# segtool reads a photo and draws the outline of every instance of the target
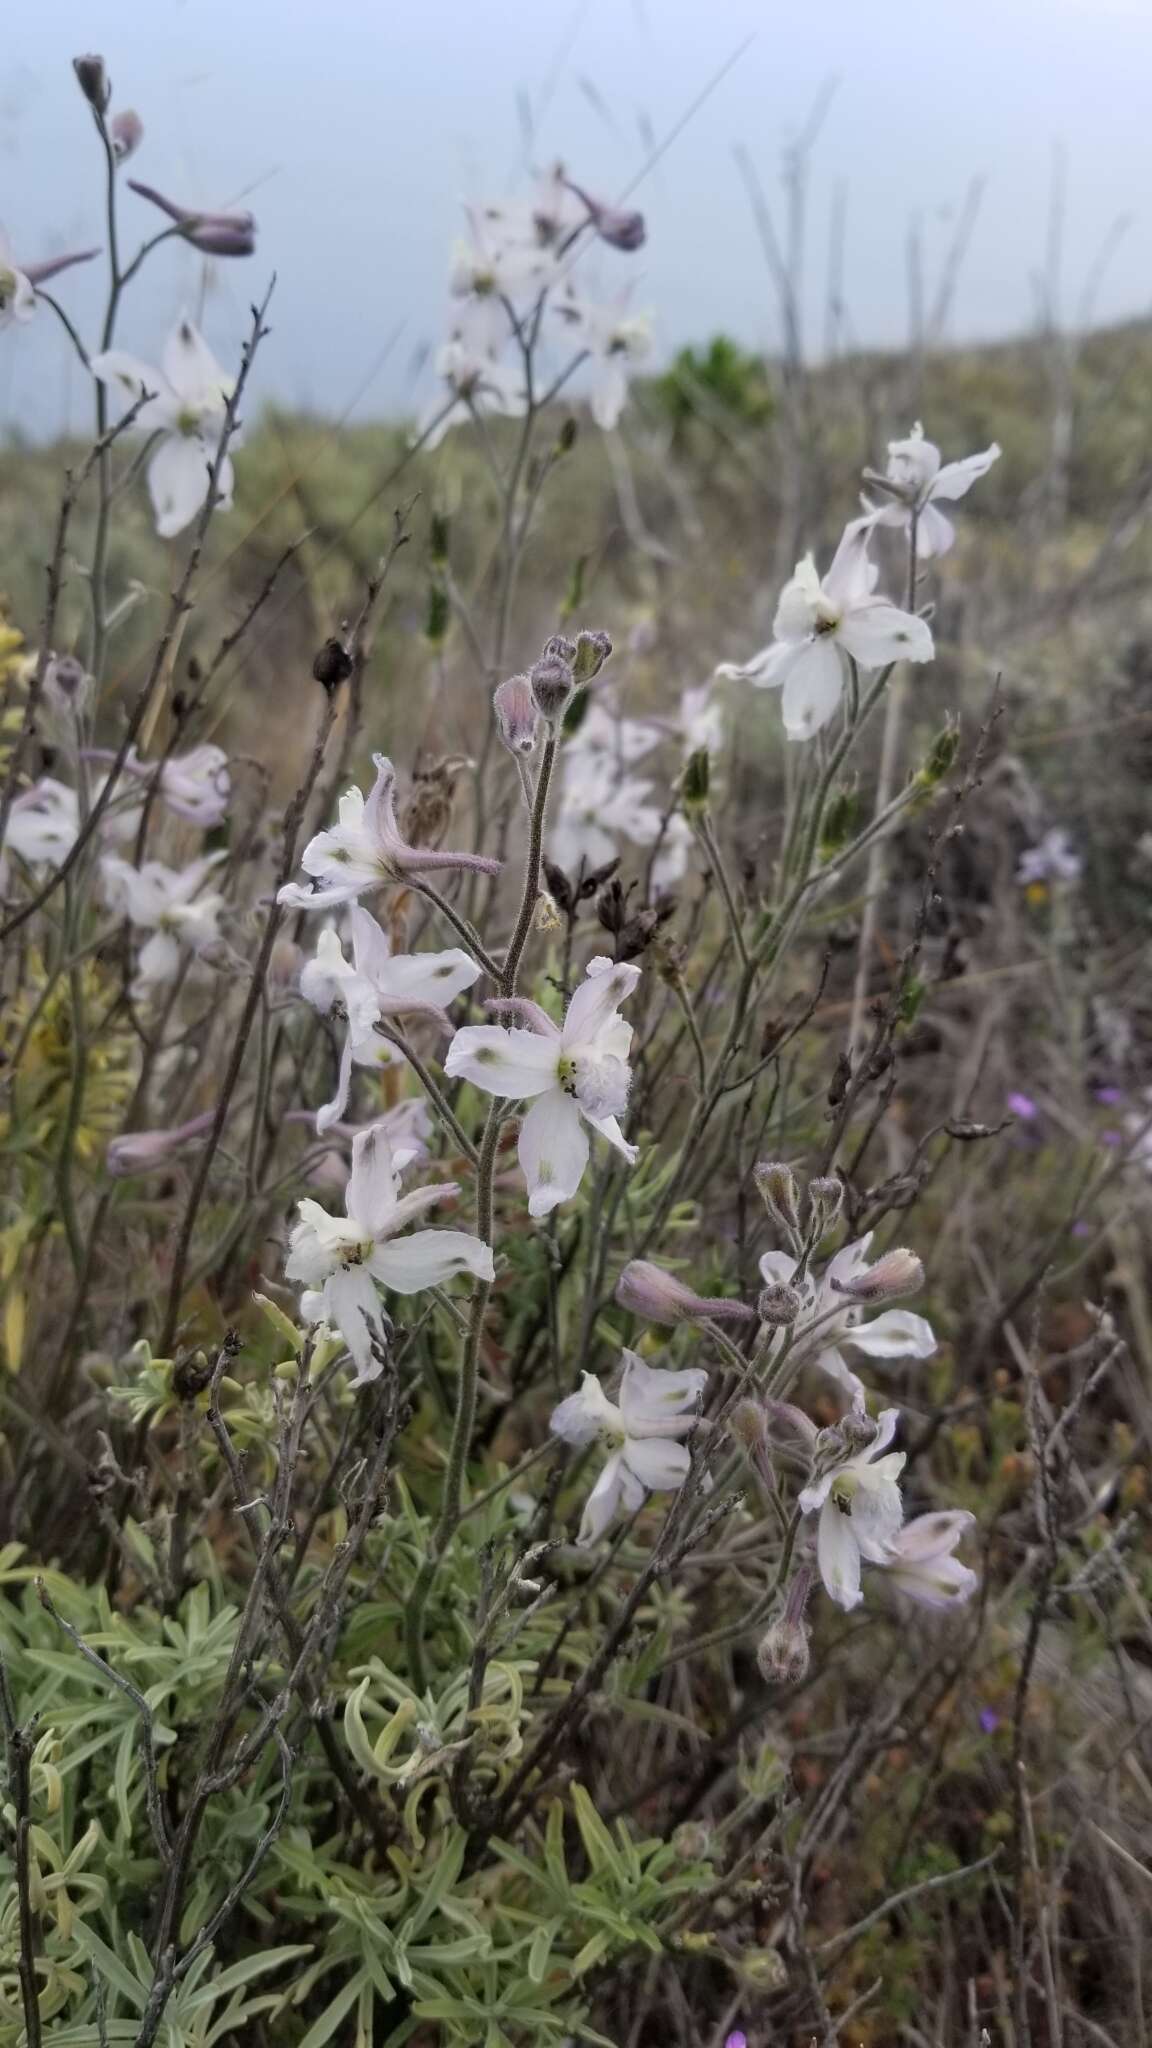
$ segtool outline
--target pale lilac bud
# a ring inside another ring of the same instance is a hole
[[[528,676],[521,674],[507,679],[498,685],[493,696],[493,707],[501,742],[509,752],[521,756],[529,755],[536,745],[539,726],[539,713]]]
[[[844,1197],[844,1184],[835,1176],[813,1178],[808,1187],[809,1214],[818,1238],[823,1237],[830,1229],[840,1213]]]
[[[781,1686],[798,1684],[807,1674],[810,1662],[810,1632],[804,1620],[792,1624],[783,1616],[770,1627],[757,1647],[757,1665],[767,1684]]]
[[[624,1267],[617,1282],[616,1299],[620,1305],[649,1321],[669,1327],[691,1321],[751,1319],[753,1311],[741,1302],[729,1299],[700,1297],[671,1273],[647,1261],[635,1260]]]
[[[83,95],[96,112],[103,114],[109,102],[111,89],[103,57],[97,54],[86,54],[73,59],[73,69]]]
[[[760,1292],[757,1302],[757,1312],[762,1323],[779,1328],[788,1327],[795,1323],[801,1311],[802,1303],[800,1293],[793,1287],[781,1281],[767,1284]]]
[[[128,180],[129,188],[155,205],[180,227],[185,239],[203,253],[229,257],[243,257],[253,254],[255,247],[256,224],[252,214],[246,211],[220,213],[189,209],[170,200],[154,188],[135,180]]]
[[[74,718],[81,716],[87,706],[95,681],[75,655],[52,655],[45,668],[43,688],[45,701],[49,709],[59,717]]]
[[[768,1438],[764,1410],[758,1402],[748,1399],[736,1403],[728,1417],[727,1425],[730,1432],[752,1458],[767,1454]]]
[[[897,1248],[885,1253],[873,1266],[864,1268],[844,1281],[832,1279],[831,1283],[833,1290],[854,1301],[868,1303],[899,1298],[917,1292],[923,1285],[925,1276],[923,1264],[919,1257],[906,1248]]]
[[[633,253],[644,245],[646,238],[646,225],[644,215],[638,211],[616,208],[595,200],[569,179],[569,189],[575,193],[587,208],[591,224],[598,237],[610,246],[626,253]]]
[[[595,679],[613,652],[611,637],[603,630],[580,630],[577,636],[572,664],[575,680],[578,686],[583,686]]]
[[[195,1143],[213,1122],[216,1112],[210,1109],[178,1127],[126,1134],[111,1140],[108,1144],[105,1163],[108,1171],[114,1178],[146,1173],[164,1166],[180,1151]]]
[[[818,1437],[816,1426],[804,1411],[792,1403],[768,1399],[763,1403],[763,1419],[769,1438],[784,1447],[801,1447],[810,1454],[815,1449]]]
[[[572,668],[562,660],[546,654],[542,659],[535,663],[529,673],[530,688],[537,710],[549,723],[554,724],[562,717],[573,695],[574,683]]]
[[[110,137],[115,158],[119,162],[124,161],[135,152],[143,138],[144,128],[141,118],[133,109],[125,109],[115,116],[110,125]]]
[[[70,267],[93,260],[100,252],[98,247],[70,252],[36,263],[27,263],[23,265],[24,274],[35,288]]]
[[[791,1237],[799,1234],[798,1188],[792,1169],[783,1162],[761,1161],[754,1170],[755,1183],[772,1217]]]

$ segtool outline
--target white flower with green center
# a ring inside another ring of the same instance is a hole
[[[541,1218],[578,1191],[591,1150],[587,1126],[604,1136],[632,1165],[638,1150],[624,1139],[618,1120],[626,1110],[631,1076],[628,1061],[633,1029],[619,1014],[619,1006],[634,990],[641,975],[638,967],[598,957],[588,964],[585,981],[576,990],[560,1027],[537,1004],[521,1000],[494,1005],[524,1020],[520,1026],[467,1026],[456,1032],[444,1065],[451,1078],[466,1079],[489,1094],[516,1099],[535,1098],[520,1128],[518,1155],[528,1185],[530,1214]]]
[[[618,1403],[610,1400],[596,1376],[584,1372],[580,1390],[559,1404],[549,1421],[552,1432],[570,1444],[583,1447],[599,1441],[610,1453],[586,1504],[577,1540],[584,1547],[597,1541],[621,1510],[635,1513],[649,1491],[673,1490],[682,1485],[690,1470],[690,1454],[681,1439],[693,1429],[708,1374],[702,1367],[676,1372],[648,1367],[636,1354],[626,1349]]]
[[[924,559],[940,556],[952,547],[956,533],[951,521],[937,509],[939,503],[959,500],[992,466],[1002,453],[996,442],[978,454],[942,465],[939,447],[925,439],[922,425],[917,422],[908,438],[888,444],[887,478],[897,493],[896,501],[877,508],[865,501],[872,524],[909,530],[915,516],[917,554]]]
[[[772,1341],[772,1355],[777,1355],[787,1343],[797,1364],[811,1361],[842,1385],[856,1407],[863,1408],[865,1387],[843,1356],[845,1344],[875,1361],[909,1357],[923,1361],[938,1349],[934,1333],[926,1318],[902,1309],[891,1309],[866,1320],[861,1300],[848,1298],[843,1290],[862,1284],[869,1271],[867,1255],[874,1234],[870,1232],[836,1252],[819,1277],[808,1274],[801,1283],[795,1280],[798,1261],[782,1251],[767,1251],[758,1263],[765,1284],[784,1284],[797,1289],[801,1300],[800,1314],[791,1329],[778,1331]]]
[[[183,316],[167,338],[159,368],[154,368],[119,350],[106,351],[91,358],[92,374],[134,406],[143,400],[133,422],[134,430],[161,437],[148,467],[148,481],[159,535],[170,538],[185,529],[203,505],[208,492],[209,474],[225,428],[227,404],[234,386],[192,322]],[[225,454],[216,480],[216,502],[224,509],[231,507],[233,483],[232,459]]]
[[[298,1203],[299,1220],[290,1234],[286,1278],[303,1286],[301,1312],[307,1322],[327,1322],[339,1331],[356,1365],[356,1385],[377,1378],[381,1370],[386,1328],[378,1284],[404,1296],[441,1285],[462,1272],[489,1282],[494,1276],[492,1248],[468,1232],[437,1229],[409,1231],[408,1226],[433,1206],[460,1193],[457,1184],[442,1183],[400,1194],[398,1163],[405,1155],[394,1155],[383,1123],[377,1123],[354,1138],[344,1217],[334,1217],[311,1198]]]
[[[347,960],[338,934],[329,928],[320,934],[315,955],[300,972],[300,992],[315,1009],[344,1021],[345,1029],[336,1095],[317,1112],[316,1127],[321,1134],[345,1116],[353,1064],[376,1068],[403,1061],[403,1055],[374,1029],[386,1017],[413,1014],[428,1017],[447,1034],[451,1028],[444,1006],[476,981],[482,970],[461,947],[416,954],[393,954],[386,934],[366,910],[356,904],[347,912],[352,942],[352,961]]]
[[[156,987],[175,980],[187,952],[199,953],[219,937],[219,920],[226,904],[219,892],[200,893],[208,874],[227,856],[220,850],[177,871],[158,861],[147,861],[138,868],[116,855],[105,855],[101,863],[105,893],[109,908],[126,916],[135,928],[151,932],[138,957],[133,992],[144,998]]]
[[[821,579],[811,555],[802,560],[780,596],[773,628],[774,641],[745,665],[723,665],[716,673],[764,688],[783,687],[782,709],[786,735],[791,740],[807,740],[830,721],[840,704],[848,658],[864,669],[878,669],[901,660],[922,663],[934,657],[933,637],[925,621],[873,593],[878,571],[867,557],[867,538],[874,519],[870,513],[847,526],[827,574]]]
[[[898,1409],[882,1411],[874,1440],[862,1451],[849,1456],[801,1491],[798,1504],[803,1515],[817,1515],[817,1559],[823,1583],[832,1601],[848,1611],[861,1602],[861,1561],[887,1566],[892,1561],[903,1520],[903,1508],[897,1480],[906,1460],[903,1453],[887,1453],[899,1420]]]
[[[339,799],[337,824],[315,835],[305,848],[300,863],[314,885],[288,883],[279,890],[278,902],[289,907],[313,911],[355,901],[362,894],[419,873],[461,869],[487,874],[499,873],[500,862],[485,856],[409,846],[400,831],[396,810],[396,774],[392,762],[379,753],[373,757],[377,775],[367,798],[357,786],[350,789]]]

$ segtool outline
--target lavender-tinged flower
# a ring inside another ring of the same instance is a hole
[[[899,1410],[891,1409],[880,1414],[876,1435],[866,1448],[843,1459],[801,1492],[798,1504],[803,1515],[817,1515],[817,1559],[821,1577],[831,1600],[848,1611],[861,1602],[861,1561],[885,1565],[891,1563],[902,1524],[903,1510],[897,1480],[905,1462],[904,1454],[887,1452],[899,1420]]]
[[[208,492],[210,472],[225,429],[227,403],[234,387],[192,322],[186,316],[177,323],[165,345],[160,368],[155,369],[118,350],[105,351],[91,359],[92,373],[139,408],[132,423],[136,431],[161,437],[149,464],[148,481],[159,535],[169,538],[183,531],[203,505]],[[224,510],[232,503],[233,469],[230,455],[223,456],[216,479],[216,503]]]
[[[888,1574],[897,1588],[921,1604],[941,1608],[962,1605],[968,1601],[978,1585],[978,1575],[952,1555],[964,1532],[975,1525],[975,1517],[965,1510],[929,1512],[908,1522],[893,1541],[886,1563]]]
[[[144,137],[144,124],[134,109],[124,109],[113,117],[108,130],[116,162],[122,162],[135,153]]]
[[[924,620],[874,594],[877,571],[867,556],[868,517],[848,525],[827,573],[821,581],[811,554],[798,564],[794,576],[782,592],[774,619],[774,641],[744,666],[725,664],[716,672],[721,676],[750,681],[759,688],[783,687],[783,724],[789,740],[805,740],[823,728],[835,714],[843,692],[847,658],[866,669],[877,669],[900,660],[921,663],[934,657],[933,636]]]
[[[520,1127],[518,1154],[529,1190],[529,1212],[535,1217],[544,1216],[578,1191],[590,1154],[587,1126],[604,1137],[633,1165],[638,1150],[624,1139],[618,1119],[626,1110],[631,1076],[628,1061],[633,1029],[619,1014],[619,1005],[636,989],[640,968],[600,957],[589,962],[585,980],[574,993],[562,1026],[557,1026],[536,1004],[519,1001],[498,1006],[525,1020],[521,1027],[467,1026],[455,1033],[444,1065],[449,1077],[466,1079],[487,1093],[508,1098],[535,1098]]]
[[[192,1148],[213,1123],[216,1112],[209,1109],[177,1127],[124,1134],[112,1139],[108,1144],[105,1161],[108,1172],[115,1177],[140,1175],[164,1167],[180,1152]]]
[[[215,744],[205,743],[182,755],[173,755],[160,762],[143,761],[133,746],[122,763],[123,771],[145,782],[155,781],[160,798],[173,813],[204,829],[210,829],[222,823],[227,814],[231,795],[231,779],[227,754]],[[109,750],[91,749],[86,758],[110,761],[115,758]]]
[[[45,776],[15,799],[11,805],[3,847],[0,851],[0,883],[7,855],[14,854],[31,867],[58,868],[71,850],[79,831],[79,806],[75,792],[55,778]]]
[[[950,549],[956,536],[951,520],[937,509],[940,502],[953,502],[966,495],[972,484],[987,473],[1002,452],[995,442],[982,452],[942,466],[939,448],[925,439],[922,426],[918,421],[906,439],[889,443],[886,478],[896,494],[895,501],[878,508],[864,500],[872,524],[909,530],[915,516],[917,553],[923,558],[939,557]]]
[[[493,709],[501,742],[508,751],[519,757],[525,757],[534,750],[539,733],[540,717],[528,675],[520,674],[507,679],[499,684],[493,694]]]
[[[244,257],[252,255],[255,249],[256,223],[252,213],[245,211],[219,212],[186,208],[168,199],[154,188],[139,181],[129,179],[129,188],[156,206],[178,225],[184,238],[202,253],[227,257]]]
[[[1017,869],[1017,881],[1024,885],[1033,885],[1038,883],[1071,882],[1078,880],[1082,870],[1082,859],[1073,847],[1069,833],[1064,828],[1054,828],[1045,833],[1038,844],[1025,850],[1020,856]]]
[[[620,1305],[648,1321],[670,1327],[686,1322],[709,1320],[751,1320],[755,1311],[736,1299],[700,1297],[674,1275],[647,1261],[634,1259],[622,1269],[616,1285],[615,1298]]]
[[[318,885],[312,890],[301,884],[287,884],[279,891],[278,901],[290,907],[314,911],[354,901],[367,892],[421,873],[464,870],[491,875],[499,872],[501,862],[481,855],[410,846],[401,836],[396,814],[394,765],[384,755],[373,755],[377,776],[367,798],[354,786],[338,801],[338,824],[316,835],[305,848],[301,865]]]
[[[314,958],[305,964],[300,977],[300,992],[311,1005],[325,1014],[340,1016],[346,1027],[335,1098],[316,1113],[316,1128],[321,1134],[340,1121],[346,1109],[353,1064],[376,1067],[402,1061],[402,1055],[374,1029],[386,1017],[415,1013],[430,1018],[446,1033],[451,1029],[444,1005],[475,983],[482,970],[462,949],[394,956],[384,931],[362,906],[352,905],[348,914],[354,956],[347,962],[338,935],[331,928],[320,933]]]
[[[584,1372],[580,1390],[559,1404],[549,1421],[552,1433],[579,1447],[599,1441],[610,1449],[609,1457],[587,1501],[577,1540],[584,1548],[599,1540],[621,1509],[632,1514],[641,1507],[648,1491],[673,1490],[682,1485],[690,1470],[690,1453],[679,1439],[691,1432],[708,1375],[702,1367],[675,1372],[648,1367],[635,1353],[624,1350],[624,1369],[618,1404],[608,1398],[600,1381]]]
[[[651,333],[645,317],[627,314],[623,301],[603,308],[570,296],[559,309],[574,331],[579,347],[589,360],[591,375],[589,403],[594,422],[606,432],[615,428],[626,404],[631,369],[651,353]]]
[[[899,1253],[896,1268],[886,1268],[886,1258],[869,1268],[866,1257],[873,1233],[869,1233],[842,1248],[829,1262],[819,1280],[809,1274],[797,1281],[797,1260],[782,1251],[769,1251],[760,1258],[760,1272],[766,1283],[783,1283],[801,1292],[801,1311],[793,1327],[793,1346],[790,1355],[798,1364],[810,1360],[844,1386],[855,1406],[863,1407],[864,1386],[845,1361],[841,1347],[848,1345],[877,1361],[905,1357],[924,1359],[935,1353],[936,1339],[926,1319],[903,1310],[888,1310],[864,1322],[862,1301],[890,1297],[885,1281],[893,1273],[902,1293],[922,1280],[922,1267],[910,1252]],[[773,1340],[773,1350],[779,1351],[786,1340],[782,1331]],[[870,1292],[880,1274],[880,1293]]]
[[[377,1378],[383,1368],[377,1353],[385,1339],[385,1322],[377,1284],[404,1295],[442,1285],[455,1274],[467,1273],[490,1282],[494,1275],[492,1248],[473,1235],[459,1230],[429,1229],[400,1234],[431,1207],[459,1193],[458,1186],[446,1182],[401,1194],[396,1160],[385,1129],[376,1124],[356,1135],[344,1217],[333,1217],[312,1199],[298,1203],[299,1220],[292,1230],[285,1270],[288,1280],[302,1284],[301,1313],[308,1322],[327,1321],[339,1331],[355,1363],[357,1385]]]
[[[636,210],[614,207],[594,199],[569,179],[567,185],[587,209],[588,218],[597,236],[608,245],[625,253],[634,253],[644,245],[647,232],[644,214]]]
[[[151,932],[140,953],[133,985],[135,994],[146,998],[157,986],[175,980],[186,952],[200,953],[217,939],[225,900],[218,892],[200,893],[209,874],[227,856],[220,850],[177,871],[157,861],[147,861],[138,869],[118,856],[104,855],[101,864],[108,907],[126,916],[136,929]]]
[[[1005,1099],[1007,1108],[1015,1117],[1027,1122],[1036,1120],[1039,1115],[1038,1106],[1032,1098],[1019,1091],[1011,1091]]]

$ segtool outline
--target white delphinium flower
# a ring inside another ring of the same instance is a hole
[[[493,357],[513,332],[511,315],[517,316],[524,298],[536,298],[554,282],[558,273],[555,256],[533,236],[526,238],[531,223],[500,214],[497,209],[467,208],[470,239],[456,243],[450,274],[450,291],[460,307],[457,338],[481,356]]]
[[[386,1017],[415,1013],[429,1017],[447,1033],[450,1028],[444,1005],[475,983],[482,970],[461,948],[415,954],[393,954],[386,934],[366,910],[356,904],[347,912],[352,942],[352,961],[346,960],[339,935],[331,928],[320,933],[314,958],[305,964],[300,975],[300,993],[314,1007],[328,1016],[335,1012],[344,1020],[345,1028],[336,1095],[316,1113],[316,1128],[321,1134],[342,1118],[346,1109],[353,1064],[376,1067],[402,1061],[402,1054],[373,1028]]]
[[[641,846],[652,846],[659,835],[662,815],[657,805],[650,801],[653,782],[623,773],[608,755],[595,753],[578,753],[566,762],[548,843],[549,857],[574,877],[583,865],[586,872],[602,866],[616,856],[620,835]]]
[[[875,1299],[883,1299],[885,1292],[912,1292],[920,1282],[923,1272],[915,1261],[904,1286],[884,1289],[884,1259],[871,1269],[866,1260],[873,1233],[869,1232],[836,1253],[818,1278],[808,1273],[799,1284],[795,1279],[798,1261],[782,1251],[765,1252],[758,1264],[765,1283],[795,1287],[801,1299],[800,1313],[790,1332],[779,1330],[772,1340],[772,1351],[779,1352],[791,1335],[791,1355],[798,1363],[811,1361],[843,1386],[856,1406],[863,1407],[864,1385],[846,1362],[842,1347],[849,1345],[875,1361],[909,1357],[921,1360],[934,1355],[938,1345],[927,1319],[902,1309],[890,1309],[864,1321],[866,1293],[854,1299],[843,1290],[867,1286],[870,1272],[882,1275]]]
[[[456,1184],[442,1183],[401,1194],[396,1163],[384,1126],[378,1124],[358,1133],[353,1143],[352,1168],[346,1189],[344,1218],[334,1217],[311,1198],[297,1203],[299,1219],[291,1233],[285,1270],[287,1279],[304,1286],[300,1311],[307,1322],[325,1321],[338,1329],[357,1367],[355,1385],[377,1378],[382,1368],[373,1348],[384,1343],[385,1325],[376,1283],[404,1295],[439,1286],[460,1272],[491,1282],[494,1275],[492,1248],[470,1233],[457,1230],[427,1229],[400,1235],[433,1205],[460,1192]]]
[[[1073,882],[1079,879],[1082,871],[1082,859],[1075,850],[1067,830],[1057,827],[1049,830],[1036,845],[1021,853],[1017,868],[1017,881],[1024,885],[1057,882]]]
[[[889,1565],[904,1516],[897,1480],[905,1462],[905,1454],[887,1452],[899,1420],[899,1410],[889,1409],[879,1415],[876,1436],[865,1449],[847,1456],[801,1492],[798,1504],[803,1515],[818,1515],[817,1560],[824,1587],[833,1601],[847,1611],[861,1603],[861,1561]]]
[[[373,755],[377,777],[367,798],[354,786],[339,800],[337,825],[316,835],[304,849],[300,865],[320,885],[313,889],[300,884],[286,883],[279,892],[278,901],[295,909],[318,910],[353,901],[366,892],[418,873],[459,869],[488,874],[499,873],[500,862],[478,855],[412,847],[402,838],[396,816],[395,769],[386,756]]]
[[[591,1150],[586,1125],[602,1135],[632,1164],[638,1149],[624,1140],[618,1119],[626,1109],[631,1076],[628,1064],[633,1029],[619,1014],[619,1005],[636,989],[641,969],[599,957],[588,963],[585,981],[575,990],[562,1026],[557,1026],[536,1004],[520,1000],[498,1006],[525,1020],[520,1026],[467,1026],[457,1031],[448,1050],[444,1069],[451,1078],[466,1079],[489,1094],[515,1099],[535,1098],[521,1125],[517,1152],[529,1191],[529,1211],[535,1217],[544,1216],[578,1191]]]
[[[101,865],[108,908],[126,916],[135,929],[151,932],[139,955],[132,989],[141,997],[177,976],[185,952],[200,953],[219,937],[219,920],[226,903],[218,892],[199,894],[209,874],[227,855],[221,850],[177,870],[157,861],[148,861],[138,868],[118,856],[104,855]]]
[[[886,1563],[887,1575],[899,1589],[921,1604],[941,1608],[962,1605],[968,1601],[979,1583],[977,1573],[952,1555],[964,1532],[975,1524],[975,1517],[964,1509],[929,1512],[910,1520],[894,1539]]]
[[[588,359],[590,372],[589,405],[595,423],[607,432],[616,427],[627,400],[630,375],[634,366],[644,360],[651,351],[651,335],[646,317],[628,314],[622,302],[612,306],[598,306],[572,296],[558,309],[571,327],[576,344]]]
[[[956,531],[951,521],[937,509],[939,503],[959,500],[992,466],[1002,453],[996,442],[980,453],[942,465],[939,447],[925,439],[922,425],[917,421],[907,439],[888,443],[887,479],[899,494],[895,501],[876,508],[864,499],[871,523],[909,530],[915,515],[917,554],[924,559],[941,556],[952,547]]]
[[[55,778],[46,776],[13,800],[11,807],[0,857],[0,880],[3,876],[6,857],[13,853],[29,866],[59,867],[75,843],[80,828],[79,805],[75,791]]]
[[[159,534],[166,538],[176,535],[189,524],[206,501],[210,473],[225,427],[227,406],[235,381],[224,372],[191,320],[183,316],[172,331],[163,350],[161,366],[156,369],[117,349],[93,356],[90,368],[99,380],[124,395],[132,405],[143,400],[133,422],[135,431],[162,436],[149,464],[148,479]],[[216,482],[217,502],[223,510],[232,506],[233,467],[230,455],[223,456]]]
[[[605,1532],[621,1509],[631,1513],[642,1507],[646,1492],[679,1488],[688,1476],[691,1461],[687,1447],[679,1440],[692,1430],[708,1373],[702,1368],[672,1371],[648,1367],[634,1352],[623,1350],[624,1368],[617,1404],[609,1399],[597,1377],[584,1372],[580,1390],[560,1403],[550,1418],[551,1432],[573,1445],[584,1446],[600,1440],[611,1453],[586,1503],[577,1540],[581,1546],[591,1545]]]
[[[17,268],[12,244],[7,232],[0,226],[0,330],[14,324],[25,324],[33,318],[36,310],[35,292],[31,281],[25,272]]]
[[[794,575],[781,594],[774,623],[774,641],[744,666],[725,664],[717,671],[721,676],[750,681],[758,687],[783,687],[783,720],[788,739],[806,740],[830,721],[839,706],[845,678],[845,656],[866,669],[877,669],[900,660],[923,662],[933,658],[932,635],[925,621],[873,593],[878,572],[867,556],[868,517],[847,526],[826,576],[821,580],[811,554],[798,564]]]
[[[428,406],[418,428],[417,438],[428,448],[435,448],[452,427],[479,414],[492,413],[515,418],[524,412],[527,399],[522,365],[502,362],[466,334],[457,334],[442,346],[436,357],[436,369],[452,402],[445,408],[443,395]]]
[[[177,815],[207,830],[218,825],[226,818],[231,795],[231,778],[227,754],[218,746],[206,742],[181,755],[173,755],[161,763],[142,761],[133,747],[124,762],[125,770],[146,781],[158,776],[158,794],[166,806]]]
[[[619,715],[603,701],[596,701],[589,704],[575,733],[566,741],[564,757],[566,763],[598,762],[608,761],[619,767],[632,766],[661,742],[661,728],[653,722]]]

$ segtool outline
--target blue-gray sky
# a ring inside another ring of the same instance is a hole
[[[447,256],[463,198],[507,194],[526,165],[520,99],[536,114],[536,159],[562,158],[585,185],[608,196],[630,184],[747,37],[752,40],[637,185],[650,239],[637,259],[607,258],[605,281],[634,278],[634,305],[653,313],[660,351],[723,329],[770,347],[778,336],[772,297],[732,150],[745,144],[775,197],[784,153],[826,81],[838,81],[812,162],[807,303],[809,342],[820,349],[834,194],[846,196],[844,290],[853,334],[868,342],[901,341],[909,330],[908,237],[917,218],[931,281],[972,178],[987,181],[950,328],[961,338],[1016,330],[1035,318],[1037,273],[1043,269],[1055,151],[1067,161],[1061,293],[1069,317],[1116,219],[1132,215],[1096,296],[1101,319],[1144,312],[1152,295],[1152,7],[1147,0],[809,0],[407,0],[25,0],[8,11],[0,102],[0,215],[24,258],[102,237],[98,156],[68,60],[80,49],[103,51],[120,106],[135,106],[148,132],[132,169],[185,202],[250,205],[261,223],[258,256],[218,266],[203,325],[221,354],[236,346],[250,300],[276,270],[274,332],[259,365],[262,393],[364,417],[414,404],[414,357],[442,326]],[[0,338],[0,423],[44,430],[84,417],[85,391],[47,316]],[[120,343],[150,357],[181,304],[200,305],[201,265],[187,249],[163,250],[123,315]],[[89,333],[96,317],[98,278],[78,273],[62,280],[59,293]],[[128,246],[158,217],[126,194]]]

